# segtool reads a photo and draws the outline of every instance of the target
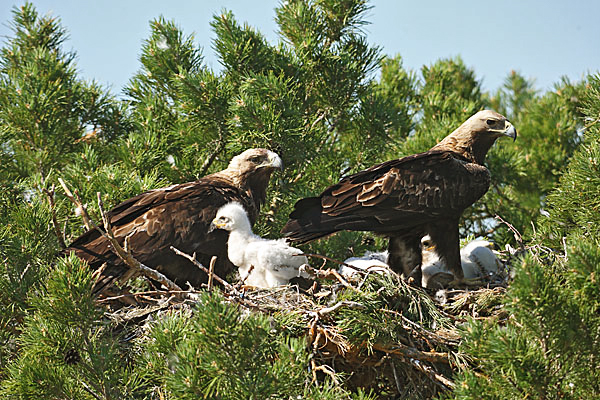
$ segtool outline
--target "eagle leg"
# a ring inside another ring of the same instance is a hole
[[[460,256],[460,245],[458,224],[458,220],[442,220],[437,222],[429,228],[428,232],[437,249],[437,253],[443,258],[446,263],[448,269],[454,276],[456,281],[461,282],[464,280],[464,274],[462,268]]]

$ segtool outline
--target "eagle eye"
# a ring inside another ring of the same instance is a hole
[[[488,126],[490,126],[494,125],[495,121],[496,120],[490,119],[486,119],[488,120],[486,122]]]
[[[252,162],[256,163],[260,161],[261,159],[261,157],[259,156],[252,156],[249,160]]]

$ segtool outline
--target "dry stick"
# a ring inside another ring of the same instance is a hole
[[[53,226],[60,245],[62,249],[66,249],[66,244],[63,238],[63,234],[62,234],[58,225],[58,220],[57,220],[55,203],[54,199],[55,195],[55,184],[53,184],[50,190],[43,188],[42,190],[46,195],[49,202],[51,213],[52,224]]]
[[[111,297],[107,297],[97,301],[100,303],[109,302],[114,300],[118,300],[123,298],[132,297],[138,297],[157,295],[167,295],[171,294],[175,295],[182,294],[199,293],[195,290],[179,290],[181,291],[173,290],[152,290],[154,291],[149,291],[133,293],[128,293],[115,296]]]
[[[210,270],[205,267],[198,261],[196,259],[196,255],[195,253],[191,256],[181,251],[173,246],[170,246],[170,249],[176,253],[176,254],[188,259],[195,265],[208,275],[210,275]],[[234,287],[230,284],[218,276],[219,275],[214,274],[213,276],[216,281],[220,283],[228,290],[232,291],[236,291]]]
[[[402,391],[402,385],[400,384],[399,377],[396,370],[394,363],[395,362],[391,359],[390,358],[390,363],[392,367],[392,370],[396,386],[398,393],[401,393]]]
[[[353,290],[358,292],[362,292],[361,291],[348,283],[338,272],[332,269],[324,270],[317,270],[314,268],[307,265],[303,266],[305,272],[311,276],[322,279],[331,279],[335,278],[345,287]]]
[[[366,271],[360,268],[350,264],[325,256],[319,254],[315,254],[311,253],[309,254],[303,253],[305,254],[298,254],[298,256],[314,257],[323,259],[324,260],[348,267],[362,273],[367,273]]]
[[[76,190],[77,200],[74,196],[65,183],[62,178],[58,178],[58,180],[70,201],[74,203],[79,210],[84,223],[87,229],[90,230],[94,229],[94,225],[91,220],[87,211],[86,207],[82,204],[81,200],[77,191]]]
[[[214,268],[217,260],[217,256],[213,256],[211,259],[209,266],[208,282],[207,289],[210,293],[211,289],[212,291],[214,272]]]
[[[417,369],[434,379],[438,384],[440,383],[448,388],[452,389],[456,386],[455,383],[448,379],[442,375],[434,371],[428,369],[423,365],[419,363],[415,360],[411,360],[411,364]]]
[[[118,242],[115,237],[110,226],[110,222],[103,208],[100,192],[97,193],[99,208],[104,225],[105,231],[100,228],[89,216],[86,209],[83,205],[76,190],[77,200],[73,195],[63,180],[59,177],[58,179],[67,196],[81,211],[82,218],[88,229],[95,229],[111,243],[113,252],[128,266],[148,277],[164,285],[171,290],[182,290],[181,288],[161,273],[144,265],[134,258],[129,251],[126,252]]]
[[[419,360],[433,362],[449,364],[448,353],[434,352],[430,352],[422,351],[402,345],[398,344],[392,347],[388,348],[377,344],[373,344],[373,350],[381,351],[385,353]]]
[[[515,227],[503,219],[498,215],[495,215],[495,218],[505,225],[512,231],[516,241],[517,241],[522,251],[524,249],[524,245],[523,241],[522,236]]]
[[[242,279],[241,279],[240,283],[236,285],[236,287],[240,287],[245,284],[246,279],[247,280],[254,269],[254,265],[251,264],[250,267],[247,272],[244,278]]]
[[[346,301],[341,301],[330,307],[326,307],[319,310],[316,313],[321,317],[327,314],[329,314],[336,311],[340,308],[343,307],[347,307],[353,309],[364,308],[362,309],[366,308],[363,304],[356,302],[352,301],[348,301],[344,300]]]
[[[113,251],[131,268],[140,272],[147,277],[156,281],[162,284],[170,290],[182,290],[180,287],[164,275],[156,270],[146,266],[134,258],[130,252],[126,252],[116,239],[112,230],[109,219],[103,209],[103,204],[100,192],[97,192],[97,196],[99,209],[103,221],[105,232],[103,232],[100,228],[96,226],[103,236],[109,240],[112,246]]]

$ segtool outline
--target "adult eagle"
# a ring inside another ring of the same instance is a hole
[[[517,131],[504,116],[489,110],[484,110],[475,114],[429,151],[385,162],[344,178],[338,183],[329,187],[319,196],[299,200],[282,231],[291,242],[305,243],[341,230],[370,231],[388,237],[389,264],[392,269],[407,276],[421,263],[420,241],[424,235],[429,234],[443,260],[458,281],[463,279],[460,256],[458,223],[462,212],[486,193],[490,183],[490,173],[483,164],[486,154],[498,137],[507,136],[516,139]]]
[[[135,258],[144,264],[161,272],[180,286],[185,287],[187,282],[194,286],[206,281],[208,277],[189,261],[175,254],[169,247],[173,246],[190,254],[195,252],[199,261],[207,267],[213,255],[218,257],[214,272],[223,278],[235,268],[228,259],[227,252],[228,232],[221,230],[208,231],[218,209],[229,202],[237,201],[247,210],[250,221],[254,223],[266,198],[266,191],[272,171],[277,168],[282,169],[282,161],[275,152],[259,148],[247,150],[233,158],[226,169],[195,181],[148,191],[124,201],[107,213],[115,235],[121,245],[128,236],[129,248]],[[64,252],[74,252],[94,269],[98,269],[102,264],[108,263],[95,287],[96,292],[127,273],[128,268],[112,251],[108,241],[94,228],[80,236]]]

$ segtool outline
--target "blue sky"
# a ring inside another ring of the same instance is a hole
[[[401,54],[406,67],[415,70],[438,59],[460,55],[468,66],[474,69],[485,90],[497,89],[511,70],[516,70],[535,80],[537,89],[548,90],[563,76],[579,81],[587,72],[597,72],[600,68],[600,25],[597,21],[600,10],[600,1],[584,0],[557,1],[527,0],[478,1],[472,0],[436,1],[374,0],[366,18],[372,23],[364,28],[370,43],[381,46],[384,54]],[[274,9],[280,1],[220,0],[188,1],[142,0],[32,0],[41,14],[49,12],[60,18],[70,37],[65,47],[78,53],[77,65],[82,77],[95,80],[118,93],[139,67],[138,57],[143,40],[149,36],[149,21],[161,15],[176,22],[186,34],[194,34],[196,42],[202,47],[206,64],[213,69],[221,69],[212,47],[213,34],[209,24],[213,15],[224,9],[232,10],[238,21],[246,22],[260,31],[273,43],[278,40]],[[0,9],[0,37],[10,36],[11,0],[3,0]],[[22,5],[21,1],[11,5]]]

